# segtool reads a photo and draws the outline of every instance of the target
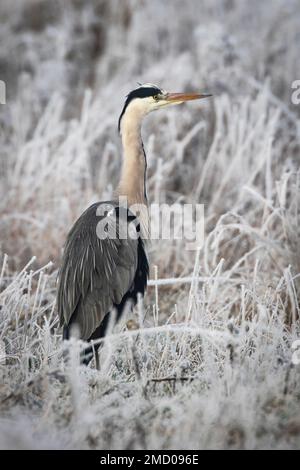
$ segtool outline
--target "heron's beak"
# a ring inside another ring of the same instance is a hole
[[[167,93],[164,99],[168,104],[178,104],[182,103],[186,101],[201,99],[206,98],[212,96],[211,94],[206,94],[186,93]]]

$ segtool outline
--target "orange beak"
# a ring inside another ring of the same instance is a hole
[[[168,93],[164,98],[167,102],[174,103],[181,103],[187,101],[201,99],[213,96],[210,94],[206,94],[186,93]]]

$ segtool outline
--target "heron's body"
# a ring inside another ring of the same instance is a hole
[[[77,220],[68,235],[59,276],[57,299],[58,313],[63,330],[64,339],[68,339],[73,326],[77,327],[81,338],[88,341],[94,341],[104,336],[112,313],[116,311],[116,321],[122,314],[127,304],[130,307],[136,303],[138,294],[144,295],[149,273],[149,267],[145,247],[147,236],[147,200],[145,187],[147,163],[141,136],[141,124],[145,115],[151,111],[168,104],[176,104],[187,100],[200,98],[207,95],[167,94],[154,85],[143,85],[129,94],[125,103],[119,122],[119,129],[122,135],[123,155],[123,165],[119,184],[114,200],[96,203],[89,207]],[[93,346],[85,351],[83,362],[87,364],[91,360]],[[104,227],[110,236],[102,236]],[[124,227],[129,230],[124,238]]]
[[[88,341],[98,339],[104,336],[112,310],[116,312],[118,320],[127,302],[136,304],[138,293],[143,295],[146,287],[149,268],[143,239],[139,237],[135,239],[108,239],[102,240],[97,237],[97,226],[104,218],[111,217],[113,225],[116,221],[118,230],[120,208],[117,201],[110,201],[94,204],[87,209],[75,223],[68,236],[63,257],[58,294],[58,303],[64,328],[64,338],[68,340],[73,324],[79,328],[81,338]],[[135,216],[126,211],[125,216],[129,223],[134,222]],[[102,205],[104,215],[99,217],[98,212]],[[114,211],[108,217],[107,214],[110,210]]]

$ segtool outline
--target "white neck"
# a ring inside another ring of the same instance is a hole
[[[146,157],[144,151],[141,135],[141,123],[144,116],[139,110],[133,107],[127,110],[122,119],[121,124],[121,129],[123,152],[123,163],[120,181],[117,192],[121,196],[126,196],[128,200],[128,205],[135,204],[147,204],[145,185],[146,173]]]
[[[121,129],[123,152],[123,163],[120,180],[117,191],[117,196],[126,197],[127,207],[138,217],[140,224],[142,238],[145,240],[149,238],[149,219],[145,185],[147,164],[141,136],[141,125],[145,112],[138,106],[129,106],[121,121]]]

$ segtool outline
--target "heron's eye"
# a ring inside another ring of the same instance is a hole
[[[159,100],[159,95],[154,95],[153,98],[157,103]]]

